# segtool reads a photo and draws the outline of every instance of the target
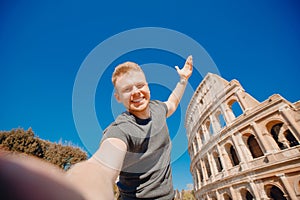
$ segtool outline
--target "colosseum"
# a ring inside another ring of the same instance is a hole
[[[271,200],[293,200],[300,199],[300,101],[292,103],[276,93],[263,102],[259,102],[244,90],[240,83],[236,80],[228,81],[215,74],[208,73],[198,87],[191,100],[187,110],[185,124],[188,140],[188,149],[191,161],[190,169],[193,177],[195,198],[199,200],[249,200],[254,199]]]

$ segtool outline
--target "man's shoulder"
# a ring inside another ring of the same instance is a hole
[[[162,104],[163,102],[159,100],[152,100],[151,99],[150,104]]]
[[[126,133],[128,129],[130,130],[135,123],[132,123],[135,121],[134,116],[129,113],[130,112],[126,112],[128,111],[124,112],[118,116],[117,117],[103,132],[105,135],[108,132],[124,132]]]
[[[158,107],[163,108],[167,113],[168,108],[167,110],[167,106],[166,103],[163,102],[159,100],[151,100],[150,102],[150,106],[151,104],[153,108]]]
[[[128,116],[127,118],[126,114],[123,113],[118,116],[117,117],[111,124],[109,124],[103,132],[105,133],[109,130],[117,129],[119,127],[117,126],[123,123],[128,123]]]
[[[110,138],[115,138],[120,139],[125,142],[126,142],[127,138],[127,136],[123,130],[122,126],[121,128],[120,126],[116,121],[115,119],[115,121],[111,123],[111,124],[107,126],[103,132],[102,142],[107,139]]]

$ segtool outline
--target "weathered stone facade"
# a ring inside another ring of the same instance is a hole
[[[259,102],[245,91],[237,80],[227,81],[217,75],[209,73],[200,84],[191,100],[187,110],[185,123],[188,139],[188,149],[191,159],[190,169],[193,176],[195,196],[197,200],[241,200],[260,199],[264,200],[271,199],[279,200],[283,199],[292,200],[300,199],[300,101],[293,104],[276,93],[263,102]]]

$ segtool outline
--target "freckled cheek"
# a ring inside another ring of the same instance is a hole
[[[149,99],[151,96],[150,90],[148,90],[148,95],[147,93]]]
[[[127,95],[126,98],[126,102],[130,103],[131,101],[131,95]]]
[[[150,98],[150,90],[148,86],[146,89],[145,87],[144,94],[147,98]]]
[[[131,100],[131,96],[127,94],[124,95],[124,93],[121,97],[121,102],[123,102],[123,104],[129,104]]]

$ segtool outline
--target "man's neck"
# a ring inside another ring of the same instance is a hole
[[[151,115],[149,105],[145,110],[141,111],[131,111],[129,110],[130,113],[136,117],[140,119],[147,119],[151,118]]]

